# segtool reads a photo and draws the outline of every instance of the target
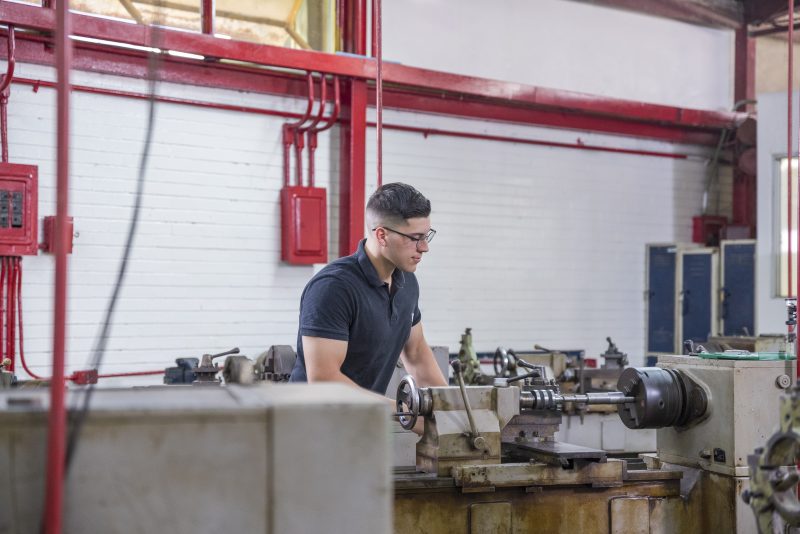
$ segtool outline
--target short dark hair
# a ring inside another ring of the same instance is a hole
[[[371,224],[395,224],[404,223],[407,219],[425,217],[429,217],[431,210],[430,201],[415,188],[407,184],[397,182],[385,184],[376,190],[370,197],[367,203],[367,213]]]

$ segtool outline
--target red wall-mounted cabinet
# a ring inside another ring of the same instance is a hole
[[[282,260],[292,264],[307,265],[317,263],[327,263],[328,259],[326,189],[322,188],[298,186],[286,186],[281,190]]]
[[[0,256],[11,256],[36,255],[38,250],[38,171],[36,166],[6,163],[0,163]]]

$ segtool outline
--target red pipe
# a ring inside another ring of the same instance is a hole
[[[0,259],[1,268],[0,269],[0,362],[5,358],[5,354],[3,342],[3,321],[6,316],[5,310],[6,306],[3,300],[3,292],[6,286],[7,270],[7,258],[3,256]],[[14,362],[13,360],[10,368],[13,372],[14,366]]]
[[[98,378],[104,378],[127,377],[139,376],[158,375],[163,375],[165,371],[162,369],[160,370],[148,371],[126,372],[115,373],[103,374],[98,375]]]
[[[642,156],[658,157],[683,160],[688,159],[689,154],[628,149],[590,145],[580,142],[574,144],[530,139],[452,131],[447,130],[423,128],[400,125],[384,124],[385,129],[409,132],[420,133],[426,137],[430,135],[437,135],[473,139],[552,147],[624,154]],[[370,127],[376,127],[375,123],[366,123]]]
[[[675,153],[629,149],[589,145],[582,143],[563,143],[510,137],[468,133],[437,129],[413,127],[383,123],[384,129],[414,132],[426,135],[437,135],[459,137],[544,146],[616,153],[645,156],[662,157],[677,159],[687,159],[689,155],[682,153]],[[282,117],[293,118],[303,118],[300,114],[267,109],[228,105],[194,100],[160,96],[155,96],[156,101],[182,105]],[[148,99],[147,95],[125,91],[106,89],[77,85],[73,85],[71,89],[75,92],[82,92],[141,100]],[[38,87],[55,88],[56,84],[46,81],[23,78],[15,78],[13,82]],[[324,131],[340,120],[338,116],[341,112],[341,100],[337,97],[338,106],[334,109],[335,117],[331,117],[326,125],[316,131]],[[374,127],[374,122],[367,125]],[[336,90],[338,83],[333,86]],[[334,79],[339,82],[338,78]]]
[[[354,51],[355,54],[364,56],[367,52],[367,0],[354,0],[356,4],[355,21],[355,25],[356,35],[354,36],[356,49]]]
[[[316,116],[312,122],[300,131],[307,132],[309,152],[308,187],[314,187],[314,151],[316,147],[317,140],[316,135],[316,128],[323,116],[327,100],[327,85],[326,76],[322,73],[321,80],[321,92],[319,108]],[[300,177],[299,185],[302,185],[302,177]],[[302,154],[298,152],[298,161]]]
[[[373,29],[374,33],[373,37],[374,53],[377,59],[376,96],[376,136],[377,186],[382,187],[382,143],[383,121],[382,115],[383,111],[383,73],[382,50],[382,9],[381,0],[373,0]]]
[[[18,266],[18,258],[9,256],[8,261],[10,265],[10,271],[8,288],[7,293],[7,302],[8,306],[7,311],[6,336],[6,355],[14,361],[15,355],[15,346],[16,306]]]
[[[792,125],[793,113],[792,107],[793,103],[793,48],[794,44],[793,40],[794,18],[794,0],[788,0],[789,17],[788,38],[788,92],[787,105],[788,109],[787,114],[787,178],[787,245],[788,247],[787,258],[788,263],[787,268],[788,296],[791,297],[795,294],[792,283],[792,195],[792,139],[793,129]],[[797,372],[800,377],[800,366],[798,366]]]
[[[24,354],[24,337],[23,322],[22,299],[22,269],[20,265],[17,282],[17,299],[19,335],[19,348],[20,362],[23,368],[30,377],[39,380],[48,380],[50,379],[34,373],[28,366]]]
[[[15,55],[16,48],[15,31],[14,26],[8,26],[7,47],[7,73],[2,78],[0,82],[0,93],[5,92],[8,88],[13,78],[16,60],[16,53]]]
[[[215,22],[215,0],[202,0],[202,8],[201,19],[202,33],[212,35],[214,34]]]
[[[338,120],[341,105],[339,77],[334,75],[333,79],[334,91],[334,108],[331,116],[327,119],[325,124],[321,127],[311,129],[308,134],[309,138],[309,187],[314,187],[315,177],[315,167],[314,154],[317,147],[317,143],[318,133],[326,130],[332,127],[334,123]]]
[[[284,124],[283,128],[284,160],[284,182],[285,186],[290,186],[290,148],[294,143],[296,151],[296,169],[297,185],[302,185],[302,163],[301,156],[303,140],[302,132],[298,132],[299,128],[307,121],[310,116],[313,109],[314,99],[314,90],[313,73],[307,72],[308,101],[305,113],[295,122]]]
[[[306,132],[314,128],[321,120],[324,112],[327,96],[327,85],[325,75],[322,73],[320,84],[320,102],[318,112],[312,121],[306,126],[302,126],[295,129],[296,171],[297,186],[303,186],[302,157],[302,152],[305,145],[305,136]],[[310,182],[309,187],[313,186],[313,179],[310,175],[309,180]],[[313,171],[309,170],[309,176]],[[313,91],[310,96],[313,98]]]
[[[0,122],[1,152],[2,162],[6,163],[9,161],[8,148],[7,108],[10,92],[10,85],[13,78],[15,67],[15,52],[16,48],[15,41],[15,31],[13,26],[8,26],[7,49],[7,72],[0,81]]]
[[[44,516],[44,534],[60,534],[62,527],[62,519],[66,442],[65,378],[65,351],[67,308],[67,265],[68,227],[67,223],[69,180],[69,132],[70,78],[71,56],[69,0],[58,0],[56,7],[57,19],[56,46],[58,81],[57,110],[57,211],[55,225],[55,261],[54,320],[52,377],[48,433],[48,446]]]

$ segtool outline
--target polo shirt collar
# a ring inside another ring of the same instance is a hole
[[[363,239],[359,244],[355,255],[361,270],[370,285],[374,287],[382,287],[385,283],[380,278],[365,249],[366,239]],[[393,283],[398,289],[404,286],[405,279],[404,273],[398,269],[394,269],[392,276]]]

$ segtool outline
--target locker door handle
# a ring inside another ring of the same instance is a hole
[[[723,320],[728,318],[728,298],[732,295],[729,291],[724,288],[720,289],[721,311],[721,317]]]

